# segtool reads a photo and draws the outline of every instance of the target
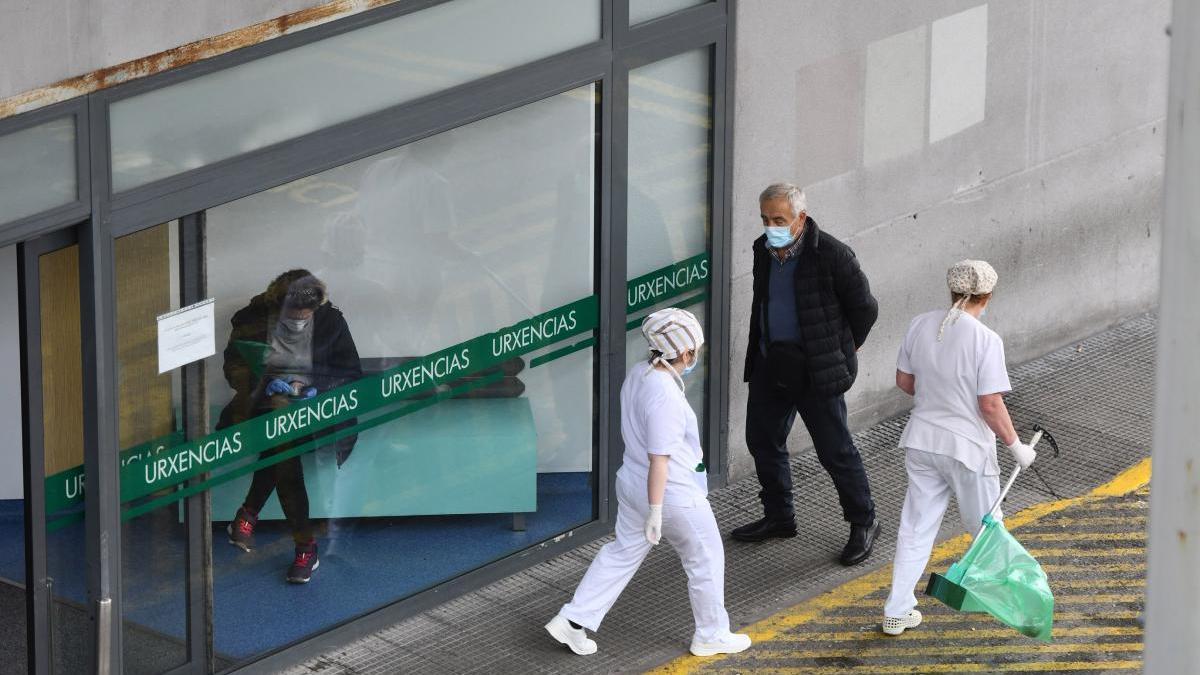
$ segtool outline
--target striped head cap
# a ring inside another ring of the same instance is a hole
[[[650,350],[659,352],[665,360],[672,361],[678,358],[684,353],[691,350],[698,350],[704,343],[703,329],[694,315],[686,310],[672,307],[656,311],[646,317],[642,325],[642,331]]]

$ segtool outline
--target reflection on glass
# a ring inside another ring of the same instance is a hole
[[[7,404],[0,407],[0,603],[8,609],[9,631],[0,632],[0,650],[10,662],[23,669],[27,660],[26,625],[25,606],[27,589],[25,563],[25,497],[23,481],[24,470],[22,417],[23,413],[23,388],[25,384],[19,376],[0,377],[0,399]],[[19,317],[17,246],[0,247],[0,316]],[[0,321],[0,369],[7,373],[16,374],[21,372],[21,322],[14,320]]]
[[[601,38],[600,3],[596,0],[454,0],[112,104],[111,114],[114,191],[121,191],[289,139],[547,57]],[[229,103],[214,108],[213,101]]]
[[[709,263],[705,255],[709,250],[711,217],[709,202],[711,151],[710,49],[704,47],[630,71],[628,223],[628,274],[631,281],[628,300],[633,325],[627,334],[627,366],[647,356],[646,344],[637,328],[645,314],[666,306],[686,307],[707,327]],[[702,362],[690,376],[686,394],[698,417],[700,429],[705,428],[708,361],[709,350],[701,350]]]
[[[169,445],[182,431],[182,401],[180,371],[158,372],[158,316],[179,308],[178,232],[176,223],[166,223],[117,239],[114,247],[118,383],[118,429],[123,465],[134,468],[153,463],[164,447]],[[187,662],[187,532],[182,516],[183,502],[170,502],[167,506],[125,521],[121,531],[122,563],[123,662],[127,673],[159,673]],[[159,491],[159,495],[170,495],[170,489]]]
[[[10,222],[73,202],[77,197],[76,144],[74,117],[64,117],[0,137],[0,204],[0,224]]]
[[[223,361],[223,371],[234,395],[221,411],[217,429],[226,428],[270,412],[304,410],[297,405],[360,379],[363,374],[360,358],[343,312],[329,302],[327,286],[307,269],[295,268],[277,276],[262,294],[256,295],[230,318],[231,329]],[[307,584],[319,563],[301,457],[294,455],[254,472],[248,489],[227,531],[230,542],[247,553],[255,548],[254,532],[260,512],[274,492],[295,545],[295,557],[287,573],[287,582]],[[325,445],[333,453],[338,469],[349,456],[357,435],[349,435]],[[357,397],[332,397],[319,409],[325,414],[339,415],[338,408],[357,408]],[[317,434],[318,439],[357,425],[357,418],[343,414],[345,419]],[[264,459],[278,456],[303,444],[302,440],[273,446],[259,456]]]
[[[83,461],[81,334],[79,319],[79,270],[78,247],[73,245],[40,256],[38,261],[39,311],[41,342],[42,431],[45,473],[47,477],[47,520],[46,587],[49,597],[51,660],[58,672],[74,672],[85,669],[90,651],[87,608],[85,537],[83,513],[82,467]],[[62,498],[51,496],[61,492]]]
[[[670,14],[676,11],[691,7],[705,4],[712,0],[629,0],[629,14],[630,24],[634,25]]]
[[[587,86],[206,211],[207,295],[214,297],[216,354],[203,360],[211,433],[195,442],[180,443],[179,375],[142,372],[143,387],[160,386],[174,406],[161,407],[157,390],[121,399],[122,439],[129,464],[121,471],[130,544],[164,559],[129,571],[134,579],[157,574],[176,590],[154,589],[165,632],[176,635],[173,616],[185,609],[182,581],[153,565],[169,565],[184,531],[171,491],[189,477],[210,477],[213,521],[214,649],[222,663],[236,663],[308,636],[594,520],[592,335],[599,316],[594,288],[596,87]],[[152,288],[178,288],[174,236],[162,239],[150,229],[141,244],[117,242],[158,261],[124,282],[118,272],[118,324],[146,309],[142,321],[174,308]],[[120,332],[122,371],[137,372],[139,338],[132,328]],[[123,430],[134,423],[164,425],[127,438]]]

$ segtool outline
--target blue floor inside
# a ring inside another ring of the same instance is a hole
[[[533,545],[592,520],[593,500],[589,473],[539,474],[538,479],[538,512],[526,515],[526,531],[513,531],[511,514],[357,519],[318,522],[320,566],[309,585],[288,584],[284,577],[293,555],[293,541],[285,523],[262,522],[256,532],[256,548],[248,554],[227,543],[223,522],[213,527],[215,650],[232,659],[243,659],[289,644]],[[184,639],[186,620],[186,540],[173,508],[166,508],[126,523],[123,532],[123,592],[125,618],[167,636]],[[82,603],[86,597],[82,522],[49,534],[48,559],[55,594]],[[24,583],[23,509],[21,500],[0,500],[0,577]],[[214,514],[215,519],[227,519],[233,514]]]
[[[3,538],[3,542],[0,546],[0,577],[23,584],[25,575],[24,564],[24,500],[0,500],[0,534]]]

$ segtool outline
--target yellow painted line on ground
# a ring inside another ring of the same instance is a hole
[[[1127,660],[1123,661],[1099,661],[1095,662],[1081,661],[1069,662],[1059,661],[991,664],[969,663],[953,663],[905,665],[877,665],[848,667],[836,666],[832,667],[774,668],[753,669],[754,675],[794,675],[801,672],[807,675],[839,675],[844,673],[889,674],[948,673],[977,672],[1031,671],[1042,672],[1112,671],[1129,670],[1140,672],[1142,665],[1140,661]],[[744,672],[746,668],[735,668],[732,672]]]
[[[1130,578],[1126,579],[1107,579],[1103,580],[1091,579],[1050,580],[1050,586],[1052,590],[1056,592],[1060,588],[1095,588],[1100,589],[1118,587],[1123,588],[1144,587],[1146,582],[1144,578]]]
[[[1093,620],[1099,618],[1114,620],[1134,620],[1141,614],[1137,611],[1106,610],[1094,612],[1055,612],[1054,617],[1056,625],[1079,621]],[[956,612],[951,614],[939,614],[928,613],[923,616],[923,623],[965,623],[976,622],[994,625],[995,619],[986,613],[962,613]],[[879,612],[867,614],[843,615],[830,615],[821,621],[826,624],[878,624],[880,620]]]
[[[1028,552],[1037,559],[1049,558],[1072,557],[1097,558],[1145,557],[1146,553],[1146,548],[1109,548],[1087,549],[1059,548],[1046,548],[1026,547]],[[1017,539],[1023,539],[1025,535],[1019,535]]]
[[[919,651],[902,651],[906,646],[890,647],[861,647],[849,649],[831,650],[822,649],[781,651],[761,650],[755,654],[756,661],[796,659],[848,658],[888,657],[893,658],[938,656],[943,657],[970,657],[978,655],[1033,654],[1104,653],[1143,652],[1143,644],[1139,642],[1120,642],[1116,643],[1061,643],[1030,645],[974,645],[947,647],[922,646]]]
[[[1099,498],[1123,496],[1142,489],[1148,485],[1151,472],[1151,459],[1147,457],[1129,469],[1123,472],[1107,483],[1100,486],[1091,492],[1090,496]]]
[[[1144,515],[1130,515],[1128,516],[1102,516],[1080,517],[1056,517],[1038,523],[1038,525],[1047,527],[1056,526],[1085,526],[1108,525],[1126,525],[1134,523],[1146,524],[1148,517]]]
[[[1103,603],[1126,603],[1141,602],[1145,600],[1145,593],[1134,593],[1132,594],[1095,594],[1073,595],[1061,595],[1055,594],[1055,606],[1084,604],[1085,605]]]
[[[1060,564],[1043,564],[1042,568],[1050,576],[1057,574],[1108,572],[1125,573],[1143,573],[1147,570],[1145,561],[1137,561],[1139,562],[1090,565]]]
[[[1076,509],[1083,511],[1095,511],[1128,512],[1132,514],[1138,514],[1145,513],[1148,508],[1148,503],[1144,502],[1127,502],[1115,503],[1103,501],[1091,502],[1077,505]]]
[[[1140,593],[1134,594],[1100,594],[1094,593],[1086,594],[1062,595],[1055,593],[1055,606],[1082,604],[1133,602],[1144,600],[1144,594]],[[847,607],[878,607],[882,611],[884,596],[881,594],[874,597],[868,597],[860,598],[846,604]],[[1056,584],[1051,580],[1050,585],[1053,593]]]
[[[1025,532],[1020,535],[1021,541],[1061,541],[1066,538],[1075,541],[1146,541],[1146,533],[1142,531],[1133,533],[1112,532],[1108,533],[1094,532],[1075,532],[1033,533]]]
[[[890,586],[892,568],[887,565],[756,623],[744,629],[756,644],[776,640],[788,630],[811,621],[829,612],[852,604],[859,599]],[[1148,485],[1151,473],[1151,460],[1147,458],[1123,472],[1106,484],[1081,497],[1060,500],[1031,506],[1005,519],[1007,527],[1014,529],[1068,508],[1107,497],[1123,496]],[[930,558],[929,566],[943,566],[960,556],[969,547],[970,535],[961,535],[936,546]],[[679,675],[695,672],[715,661],[688,655],[679,658],[649,672],[663,675]],[[1080,664],[1084,668],[1071,668],[1072,663],[1058,662],[1048,664],[1061,670],[1141,668],[1140,661],[1110,662],[1103,668],[1096,668],[1097,663]],[[1024,668],[1005,668],[1008,664],[990,664],[977,670],[1039,670],[1038,664],[1019,664]],[[928,664],[912,672],[964,672],[962,667],[981,664],[952,664],[952,669],[935,671]],[[864,670],[832,668],[829,672],[881,672],[875,665]],[[1109,555],[1120,555],[1110,549]],[[1013,631],[1006,630],[1005,634],[1011,636]]]
[[[990,628],[988,629],[960,629],[933,631],[921,631],[905,632],[902,638],[894,640],[899,643],[912,640],[922,641],[931,640],[1011,638],[1017,634],[1010,628]],[[776,638],[775,642],[799,643],[808,642],[841,642],[870,640],[875,641],[890,641],[895,638],[884,635],[880,631],[872,629],[856,631],[789,633]],[[1055,637],[1142,636],[1143,630],[1137,626],[1083,626],[1062,628],[1055,631]]]

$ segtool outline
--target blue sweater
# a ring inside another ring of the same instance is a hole
[[[771,342],[802,342],[796,307],[795,283],[794,279],[799,256],[794,255],[781,265],[773,256],[770,261],[770,269],[766,317],[767,328],[763,333],[763,353]]]

